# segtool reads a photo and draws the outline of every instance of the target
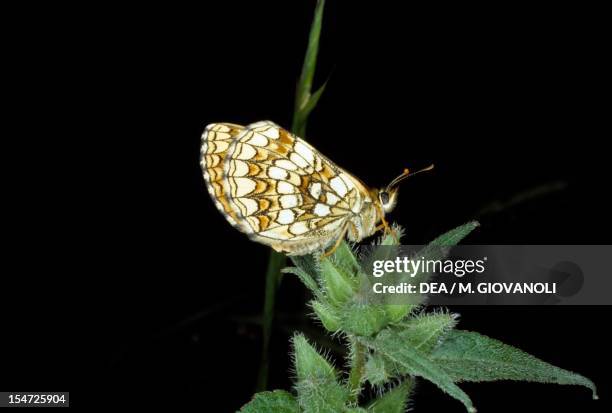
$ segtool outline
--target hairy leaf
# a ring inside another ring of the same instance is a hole
[[[408,304],[384,304],[383,308],[388,318],[390,323],[396,323],[406,318],[417,306]]]
[[[299,413],[299,407],[297,401],[294,396],[287,392],[282,390],[277,390],[273,391],[268,391],[255,394],[252,400],[241,408],[240,413]]]
[[[423,257],[427,260],[431,260],[442,259],[446,257],[454,246],[455,246],[480,225],[477,221],[472,221],[455,228],[439,236],[422,249],[416,254],[419,257]],[[432,273],[421,272],[411,276],[406,274],[401,281],[417,284],[422,282],[426,282],[430,277]]]
[[[442,339],[456,324],[457,315],[449,313],[438,312],[436,313],[429,313],[416,316],[401,324],[397,328],[399,337],[403,339],[404,343],[411,346],[425,354],[429,354]]]
[[[435,239],[429,244],[430,246],[451,247],[456,245],[468,235],[477,227],[480,225],[477,221],[471,221],[452,230],[440,236]]]
[[[422,377],[430,381],[435,384],[446,393],[462,402],[469,412],[475,411],[469,396],[458,387],[447,373],[430,360],[422,353],[411,346],[406,344],[402,338],[395,332],[390,329],[385,329],[373,340],[363,340],[366,345],[410,374]]]
[[[352,303],[343,307],[340,311],[341,329],[346,332],[360,336],[369,337],[379,332],[389,323],[384,309],[379,305],[364,305],[356,303]]]
[[[320,276],[319,266],[317,262],[317,258],[312,255],[305,255],[301,256],[292,256],[291,259],[295,266],[305,273],[309,274],[313,279],[318,280]]]
[[[381,396],[373,401],[368,407],[368,411],[372,413],[405,413],[410,394],[413,388],[414,380],[408,377],[403,382],[392,389],[386,392]]]
[[[349,394],[348,390],[335,380],[327,379],[313,379],[311,380],[304,380],[297,383],[295,387],[298,394],[298,402],[302,413],[335,413],[343,411],[347,402]]]
[[[352,277],[350,270],[345,267],[342,263],[325,257],[320,264],[321,271],[325,289],[331,303],[338,306],[344,303],[354,295],[356,287],[356,282]]]
[[[310,345],[303,335],[297,334],[293,339],[295,369],[297,376],[297,382],[295,387],[298,394],[298,399],[299,405],[303,412],[307,413],[311,412],[315,413],[334,412],[340,411],[344,408],[349,396],[348,390],[338,382],[336,372],[332,365]]]
[[[474,332],[456,330],[451,332],[445,340],[432,354],[432,359],[456,381],[478,381],[515,380],[572,385],[581,385],[591,389],[593,398],[597,398],[596,387],[592,381],[580,375],[554,366],[509,345]]]
[[[337,374],[333,366],[328,362],[326,358],[319,354],[315,348],[311,346],[302,334],[296,334],[293,338],[294,360],[298,381],[303,380],[308,380],[314,378],[328,378],[335,379]]]
[[[286,274],[292,274],[297,276],[300,280],[315,296],[319,296],[320,294],[319,286],[318,285],[312,276],[301,268],[297,267],[287,267],[280,271]]]
[[[383,356],[376,353],[369,354],[365,365],[364,376],[365,380],[369,381],[372,385],[381,386],[387,382],[391,377],[396,375],[396,373],[393,369],[393,364],[391,361],[387,361]]]
[[[325,303],[313,300],[310,304],[316,315],[323,325],[325,329],[331,332],[335,332],[339,330],[341,326],[339,317],[337,311]]]
[[[358,260],[355,253],[347,242],[343,241],[339,245],[334,252],[331,257],[333,259],[337,262],[344,268],[351,273],[358,272],[361,268]]]
[[[393,329],[404,346],[409,346],[427,355],[441,342],[443,338],[456,324],[456,315],[448,313],[438,312],[418,315],[391,328]],[[369,355],[366,365],[366,379],[374,385],[379,385],[393,378],[411,373],[400,365],[375,353]]]
[[[403,319],[426,300],[426,295],[412,294],[402,297],[402,302],[397,303],[397,298],[392,294],[381,295],[371,294],[374,282],[370,274],[366,274],[376,261],[389,261],[408,254],[412,255],[408,251],[401,249],[393,235],[385,235],[379,243],[363,249],[365,251],[362,255],[361,266],[364,270],[360,273],[359,294],[376,304],[383,304],[390,322],[395,323]],[[449,231],[440,236],[417,252],[414,256],[428,260],[442,259],[448,255],[452,247],[457,244],[479,225],[475,220]],[[416,274],[392,271],[386,273],[385,277],[389,280],[393,280],[393,284],[399,285],[403,283],[417,285],[428,280],[432,273],[422,271]],[[394,229],[396,233],[401,234],[401,227],[396,226]]]

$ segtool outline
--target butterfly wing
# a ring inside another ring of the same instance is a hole
[[[223,162],[222,194],[232,213],[225,211],[225,202],[220,202],[226,217],[233,219],[236,226],[255,240],[292,255],[301,255],[326,247],[339,237],[350,219],[360,211],[364,197],[368,197],[367,190],[353,177],[322,155],[303,140],[271,122],[265,121],[249,125],[239,132],[227,149]]]
[[[215,123],[207,126],[202,134],[201,144],[200,161],[202,168],[205,181],[210,195],[219,210],[233,226],[239,227],[240,220],[229,202],[228,196],[229,192],[226,181],[224,179],[224,164],[228,149],[240,132],[244,130],[243,126],[227,123]]]

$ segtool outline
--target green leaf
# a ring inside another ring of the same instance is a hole
[[[373,401],[368,407],[368,411],[372,413],[404,413],[406,410],[408,400],[414,384],[414,380],[409,377],[400,384],[387,392],[386,392],[381,396]]]
[[[448,313],[438,312],[418,315],[391,328],[402,341],[402,345],[409,346],[427,355],[440,343],[445,336],[456,324],[456,315]],[[370,355],[366,364],[366,379],[374,385],[380,385],[392,378],[402,376],[410,373],[409,371],[376,353]]]
[[[315,379],[311,380],[305,380],[298,382],[295,386],[298,396],[298,402],[302,413],[337,413],[343,411],[349,396],[348,390],[335,380],[325,379]]]
[[[342,411],[349,397],[349,393],[347,389],[338,382],[336,372],[332,365],[310,345],[303,335],[297,333],[293,338],[294,356],[295,370],[297,374],[297,382],[295,386],[298,394],[298,399],[299,405],[304,413],[328,413]]]
[[[476,228],[480,225],[478,221],[471,221],[452,230],[438,237],[428,245],[449,246],[455,246],[468,235]]]
[[[312,276],[301,268],[297,267],[285,267],[280,273],[287,273],[292,274],[297,276],[300,280],[315,296],[319,296],[320,292],[319,287],[317,283]]]
[[[361,247],[360,270],[358,274],[359,282],[359,295],[368,299],[370,303],[377,304],[386,304],[389,297],[370,294],[375,281],[369,269],[373,268],[373,263],[377,261],[384,261],[393,260],[400,255],[400,249],[396,239],[390,233],[379,238],[374,244]],[[395,322],[401,320],[402,317],[410,312],[414,306],[410,305],[393,303],[386,310],[389,319]],[[393,228],[398,238],[401,236],[402,228],[394,224]]]
[[[319,269],[319,265],[316,258],[311,254],[310,255],[296,256],[292,256],[290,257],[295,266],[305,273],[310,275],[316,279],[318,279],[320,274]]]
[[[369,354],[365,365],[364,374],[364,378],[373,385],[378,386],[382,385],[388,381],[391,377],[396,375],[391,370],[389,366],[393,364],[382,356],[376,353]]]
[[[395,323],[401,321],[417,307],[416,305],[406,304],[387,304],[383,306],[384,310],[390,323]]]
[[[364,381],[366,354],[367,350],[365,346],[353,337],[348,337],[349,349],[349,360],[350,370],[347,382],[347,386],[350,392],[351,402],[356,403],[358,399]]]
[[[346,332],[360,336],[368,337],[377,333],[387,326],[388,322],[387,316],[382,306],[378,305],[353,303],[340,309],[341,329]]]
[[[352,274],[358,272],[361,268],[358,260],[355,255],[355,253],[347,242],[342,241],[331,256],[336,262]]]
[[[322,86],[313,93],[312,94],[309,98],[306,104],[302,109],[304,116],[308,116],[310,113],[314,108],[318,102],[327,85],[328,81],[325,81]]]
[[[480,224],[476,221],[472,221],[451,230],[439,236],[422,249],[416,254],[419,257],[423,257],[428,260],[442,259],[446,257],[454,246],[455,246],[474,230]],[[398,280],[417,284],[428,280],[431,274],[425,272],[421,272],[406,279]]]
[[[336,311],[326,304],[318,301],[313,300],[310,304],[316,315],[323,325],[325,329],[331,332],[335,332],[339,330],[341,325],[340,323],[340,319]]]
[[[403,339],[395,332],[390,329],[385,329],[373,340],[363,340],[366,345],[410,374],[422,377],[430,381],[438,386],[442,390],[463,403],[468,411],[473,412],[475,411],[469,396],[465,393],[456,385],[448,374],[427,358],[424,354],[405,343]]]
[[[316,67],[320,36],[322,24],[325,0],[318,0],[310,30],[308,44],[302,68],[302,71],[297,84],[294,114],[292,129],[294,133],[303,138],[305,137],[306,124],[308,116],[304,115],[304,111],[311,98],[312,85]],[[308,111],[312,111],[312,106]]]
[[[386,260],[391,260],[398,256],[399,250],[399,245],[396,240],[390,233],[381,237],[372,245],[363,246],[361,251],[364,251],[362,258],[360,261],[360,267],[363,269],[370,268],[369,263],[379,260],[385,261]],[[399,239],[403,230],[400,226],[394,225],[393,228]],[[386,248],[376,248],[379,246],[383,246]]]
[[[376,241],[376,245],[392,246],[396,246],[401,244],[401,239],[404,234],[404,229],[399,225],[394,223],[390,226],[393,232],[394,233],[388,232],[384,234]]]
[[[407,252],[401,250],[396,240],[392,235],[388,234],[380,239],[377,244],[364,248],[366,250],[361,261],[361,266],[363,270],[359,279],[359,295],[365,297],[369,300],[379,304],[383,304],[390,323],[395,323],[403,319],[428,298],[417,294],[412,294],[408,297],[403,297],[401,303],[396,302],[397,298],[391,294],[379,296],[371,293],[373,282],[371,274],[367,274],[375,261],[382,261],[393,260]],[[415,256],[430,260],[441,259],[447,256],[453,246],[457,244],[479,225],[475,220],[449,231],[441,235],[419,251]],[[417,285],[422,282],[426,282],[431,274],[424,272],[416,274],[411,274],[400,272],[389,272],[384,276],[389,280],[393,280],[393,284],[409,283]],[[402,228],[394,225],[393,230],[401,238]]]
[[[403,339],[405,343],[425,354],[429,354],[442,340],[445,335],[455,327],[457,318],[456,314],[441,312],[418,315],[399,325],[397,329],[399,337]]]
[[[445,340],[432,354],[432,359],[456,381],[480,381],[515,380],[572,385],[581,385],[591,389],[593,398],[597,398],[596,387],[592,381],[578,374],[554,366],[511,346],[477,333],[457,330],[451,332]]]
[[[422,249],[416,255],[419,257],[423,257],[427,260],[443,259],[450,253],[451,249],[459,243],[475,229],[480,224],[476,221],[472,221],[451,230],[439,236]],[[404,274],[399,277],[398,282],[403,282],[412,283],[417,285],[420,283],[425,282],[430,278],[431,273],[422,271],[414,275]],[[420,299],[424,300],[425,296]]]
[[[332,365],[309,344],[305,337],[301,334],[297,334],[293,337],[294,359],[295,367],[298,381],[303,380],[308,380],[314,378],[326,378],[335,379],[337,375]]]
[[[357,285],[356,280],[353,279],[349,269],[345,267],[342,263],[330,258],[323,258],[320,264],[320,269],[325,288],[325,291],[330,299],[331,303],[337,306],[341,305],[354,295]]]
[[[277,390],[273,391],[268,391],[255,394],[252,400],[241,408],[240,413],[299,413],[299,407],[297,401],[294,396],[287,392],[282,390]]]

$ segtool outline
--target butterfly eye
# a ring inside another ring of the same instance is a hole
[[[389,202],[389,194],[386,192],[380,192],[379,196],[382,204],[385,205]]]

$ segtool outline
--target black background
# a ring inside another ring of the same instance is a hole
[[[205,189],[198,163],[199,139],[205,124],[218,121],[246,124],[267,118],[289,128],[295,84],[302,62],[314,1],[254,4],[223,2],[223,6],[188,8],[164,6],[33,9],[11,15],[20,23],[8,30],[9,50],[15,53],[9,80],[18,127],[14,140],[23,155],[9,174],[11,235],[2,314],[4,356],[0,387],[9,390],[71,390],[73,404],[181,404],[207,411],[234,411],[251,398],[259,365],[261,334],[257,323],[262,306],[267,251],[230,227],[216,210]],[[418,244],[476,217],[483,225],[465,241],[476,244],[609,244],[608,163],[604,76],[607,49],[600,11],[558,6],[453,9],[441,6],[428,11],[386,3],[330,2],[326,8],[316,86],[329,79],[328,86],[308,125],[307,140],[327,156],[372,186],[384,185],[406,167],[419,168],[435,162],[436,170],[403,183],[398,206],[389,218],[407,228],[404,243]],[[517,383],[462,384],[480,411],[518,410],[599,411],[610,397],[606,333],[611,307],[453,308],[461,314],[460,328],[477,331],[518,347],[556,365],[586,375],[598,385],[602,401],[591,401],[589,391],[578,387]],[[297,281],[288,277],[281,286],[273,339],[270,388],[291,388],[288,341],[293,330],[319,335],[303,304],[309,298]],[[418,411],[461,411],[462,406],[427,383],[421,383],[413,403]]]

